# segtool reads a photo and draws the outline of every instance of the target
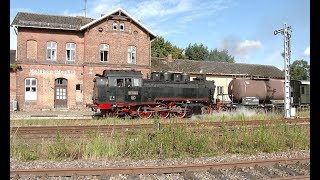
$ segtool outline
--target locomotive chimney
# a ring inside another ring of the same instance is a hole
[[[168,54],[167,59],[168,62],[173,62],[172,54]]]

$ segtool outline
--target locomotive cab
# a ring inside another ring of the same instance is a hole
[[[141,94],[142,76],[141,72],[131,71],[124,71],[108,70],[104,70],[103,75],[99,75],[94,79],[93,98],[93,103],[99,106],[100,109],[110,109],[115,103],[119,103],[138,102],[141,100]]]

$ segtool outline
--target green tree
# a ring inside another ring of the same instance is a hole
[[[290,75],[292,80],[305,80],[310,77],[310,65],[309,67],[308,62],[302,59],[303,60],[297,60],[293,62],[290,66]]]
[[[207,47],[202,44],[202,43],[199,45],[196,43],[192,45],[190,43],[189,45],[185,50],[185,54],[186,58],[188,58],[190,60],[208,60],[209,56],[209,52]]]
[[[234,57],[228,54],[228,50],[226,50],[218,51],[216,47],[214,50],[210,50],[209,57],[209,61],[224,62],[234,63],[235,62]]]
[[[183,52],[183,49],[176,47],[178,46],[173,45],[168,41],[164,40],[164,38],[163,37],[159,37],[151,43],[151,56],[153,57],[166,58],[168,54],[172,54],[172,57],[175,59],[184,59],[185,57],[182,52]]]

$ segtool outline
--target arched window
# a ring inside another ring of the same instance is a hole
[[[120,28],[120,31],[124,31],[124,23],[122,21],[120,24],[119,30]]]
[[[117,22],[114,22],[113,25],[113,30],[115,30],[116,32],[117,28]]]
[[[28,40],[27,43],[27,59],[36,60],[37,58],[37,41],[33,40]]]

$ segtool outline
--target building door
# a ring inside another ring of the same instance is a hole
[[[67,79],[62,78],[58,78],[56,79],[55,80],[55,90],[54,107],[57,108],[66,108],[67,106]]]

